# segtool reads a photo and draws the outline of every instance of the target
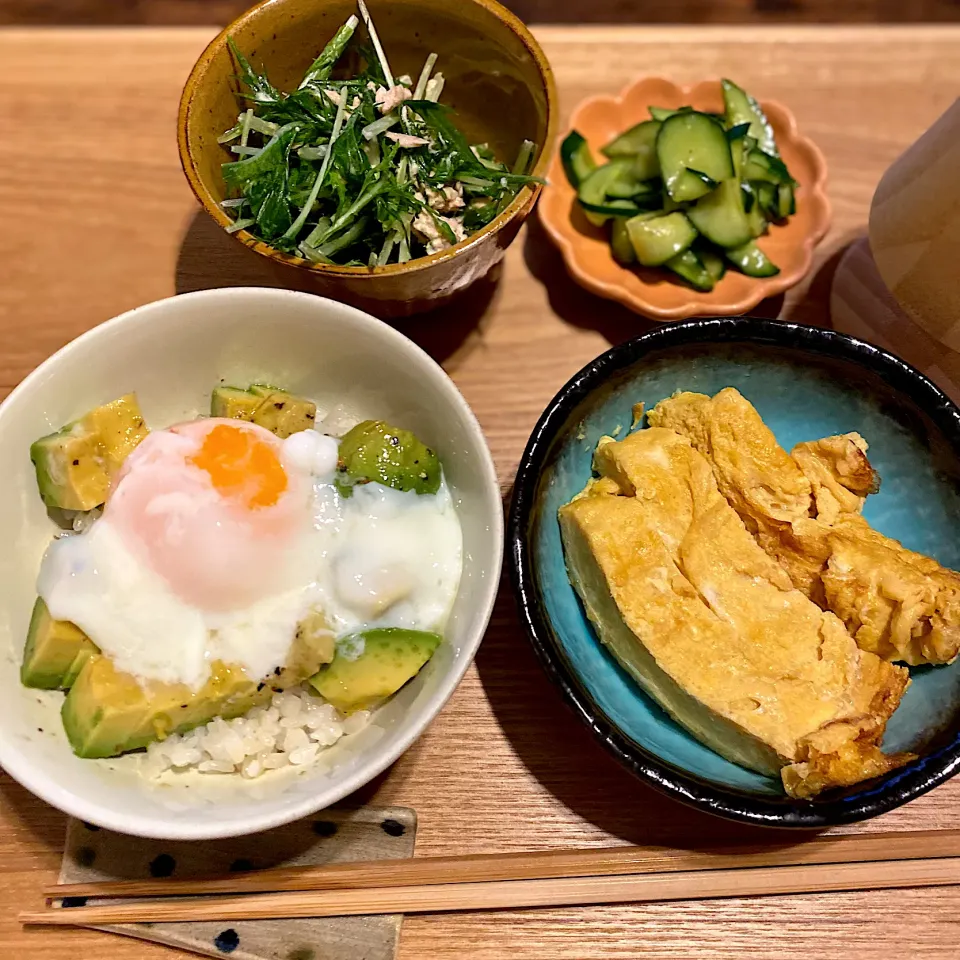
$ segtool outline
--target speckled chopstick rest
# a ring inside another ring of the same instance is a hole
[[[417,827],[415,811],[407,808],[364,808],[354,809],[328,809],[312,817],[266,833],[232,839],[196,842],[175,842],[143,840],[115,833],[70,820],[59,883],[69,883],[171,876],[181,878],[207,876],[267,867],[412,857]],[[149,923],[112,925],[97,928],[214,957],[230,956],[237,960],[394,960],[402,916],[386,916],[218,922]],[[104,901],[65,898],[64,907]]]

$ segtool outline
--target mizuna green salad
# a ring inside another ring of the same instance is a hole
[[[582,135],[572,130],[560,147],[564,168],[587,218],[598,227],[610,223],[610,242],[614,258],[620,263],[665,268],[699,291],[711,291],[730,265],[750,277],[769,277],[780,271],[754,242],[768,231],[769,223],[783,223],[796,212],[796,183],[780,156],[771,125],[757,101],[729,79],[721,81],[725,109],[723,114],[701,112],[687,106],[674,110],[650,106],[651,117],[631,127],[600,150],[608,162],[598,165]]]
[[[265,75],[258,72],[230,39],[247,108],[218,140],[237,157],[221,167],[230,196],[221,205],[235,218],[228,232],[246,230],[277,249],[315,262],[374,267],[434,253],[463,240],[493,220],[533,178],[527,174],[539,149],[531,140],[524,141],[511,168],[498,161],[487,144],[470,144],[454,123],[450,109],[438,103],[445,83],[434,52],[427,57],[418,77],[394,76],[364,1],[358,0],[359,17],[351,16],[339,29],[307,71],[295,92],[280,92]],[[362,18],[370,45],[353,43]],[[337,66],[350,61],[362,64],[357,70]]]

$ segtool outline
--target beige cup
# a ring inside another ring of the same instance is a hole
[[[881,277],[906,314],[934,338],[954,350],[960,351],[960,102],[959,98],[923,136],[912,145],[885,173],[874,196],[869,223],[869,236],[872,253]]]

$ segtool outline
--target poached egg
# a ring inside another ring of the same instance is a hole
[[[374,625],[442,631],[457,591],[461,572],[461,532],[451,496],[444,483],[434,496],[400,491],[375,483],[357,485],[347,497],[334,485],[338,440],[311,429],[281,440],[263,428],[241,421],[209,418],[151,432],[127,458],[100,517],[81,533],[53,541],[41,565],[37,589],[55,618],[75,622],[120,669],[145,681],[182,682],[197,690],[206,680],[214,659],[241,666],[251,677],[264,678],[286,662],[299,623],[315,610],[322,613],[335,636],[347,636]]]

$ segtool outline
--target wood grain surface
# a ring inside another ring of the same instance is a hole
[[[85,329],[130,307],[177,292],[222,285],[276,282],[255,257],[206,221],[190,196],[177,162],[174,126],[179,89],[211,29],[156,29],[148,31],[0,31],[0,97],[6,118],[0,196],[6,227],[0,234],[0,393],[5,393],[47,355]],[[419,815],[418,853],[442,854],[634,843],[795,842],[693,813],[643,787],[605,755],[567,709],[540,671],[521,632],[509,590],[504,587],[475,665],[430,730],[395,766],[359,794],[360,801],[413,806]],[[564,119],[581,97],[621,88],[641,73],[662,73],[681,83],[729,73],[762,98],[783,100],[827,156],[835,220],[809,279],[782,302],[765,303],[757,313],[826,324],[832,275],[844,248],[862,232],[873,190],[884,168],[946,108],[960,89],[960,26],[905,28],[539,28],[537,32],[556,70]],[[404,921],[400,960],[657,958],[663,960],[802,957],[806,960],[956,957],[960,938],[960,890],[933,888],[922,890],[416,917]],[[584,292],[568,279],[558,256],[534,221],[511,248],[498,277],[443,312],[404,323],[401,328],[443,362],[478,415],[491,443],[505,495],[528,433],[543,407],[567,377],[605,348],[647,328],[643,319]],[[60,960],[161,960],[175,953],[94,932],[21,930],[14,919],[56,875],[62,853],[64,818],[0,774],[0,942],[12,955]],[[960,779],[858,830],[928,829],[960,826]]]
[[[768,23],[773,22],[848,23],[960,21],[960,0],[671,0],[665,3],[660,0],[501,0],[528,23]],[[152,25],[225,24],[252,5],[255,0],[0,0],[0,24],[39,25]]]

